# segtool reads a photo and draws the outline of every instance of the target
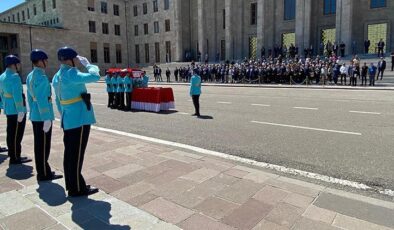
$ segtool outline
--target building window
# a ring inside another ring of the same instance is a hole
[[[150,62],[149,49],[149,44],[145,44],[145,62],[148,63]]]
[[[371,0],[371,8],[379,8],[386,7],[387,5],[386,0]]]
[[[88,11],[95,11],[95,0],[88,0]]]
[[[135,60],[138,65],[140,62],[140,56],[139,45],[135,45],[135,56],[136,60]]]
[[[250,19],[250,24],[252,25],[256,25],[257,23],[257,3],[253,3],[251,4]]]
[[[22,21],[25,21],[25,13],[26,12],[22,11]]]
[[[169,0],[164,0],[164,10],[168,10],[169,8],[170,3]]]
[[[56,9],[56,0],[52,0],[52,5],[53,9]]]
[[[295,19],[296,9],[296,0],[284,0],[284,20],[293,20]]]
[[[17,21],[19,24],[20,20],[20,13],[18,11],[17,16]]]
[[[12,17],[12,21],[15,22],[15,15],[13,13]]]
[[[135,17],[138,16],[138,7],[136,6],[133,7],[134,11],[134,15]]]
[[[120,36],[121,35],[120,26],[121,25],[114,25],[114,27],[115,35]]]
[[[107,10],[108,12],[107,7],[107,3],[105,2],[101,2],[101,13],[107,14]]]
[[[97,53],[97,43],[93,42],[91,42],[90,45],[91,61],[92,63],[96,63],[98,62]]]
[[[155,45],[155,61],[156,63],[160,63],[160,43],[156,42]]]
[[[8,16],[8,22],[12,21],[11,20],[10,16]]]
[[[103,46],[104,44],[104,62],[106,63],[110,63],[110,48],[108,43],[104,43]]]
[[[165,31],[168,32],[171,30],[170,21],[168,18],[166,21],[165,19]]]
[[[166,62],[171,62],[171,43],[170,41],[166,41]]]
[[[139,31],[137,30],[139,30],[138,25],[135,25],[134,28],[134,35],[137,36],[139,35]]]
[[[44,0],[42,0],[42,6],[43,12],[46,12],[46,1]]]
[[[34,3],[33,8],[33,15],[36,16],[37,14],[36,6]]]
[[[148,8],[147,7],[147,3],[143,3],[143,14],[147,14]]]
[[[153,0],[153,12],[158,12],[158,1],[157,0]]]
[[[119,5],[115,5],[114,3],[113,8],[114,14],[115,16],[119,16]]]
[[[144,33],[146,36],[149,32],[148,28],[148,24],[146,24],[148,23],[144,24]]]
[[[108,23],[102,23],[102,33],[105,34],[109,34],[109,32]]]
[[[156,21],[154,23],[154,33],[159,33],[159,23],[160,22]]]
[[[27,10],[27,19],[30,19],[30,12],[28,7]]]
[[[59,23],[59,18],[56,18],[56,22]]]
[[[224,8],[222,11],[222,19],[223,29],[227,28],[226,27],[226,13]]]
[[[336,0],[324,0],[324,15],[326,15],[335,14],[336,12]]]
[[[92,33],[96,33],[96,25],[95,21],[89,21],[89,32]]]
[[[120,64],[121,62],[122,64],[122,53],[121,44],[116,44],[116,63]]]

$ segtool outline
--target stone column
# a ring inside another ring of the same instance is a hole
[[[296,22],[295,20],[296,27],[295,31],[296,37],[296,43],[299,48],[299,53],[302,54],[304,53],[304,48],[310,47],[311,43],[311,27],[312,5],[312,0],[296,0]]]
[[[352,27],[353,21],[352,23],[353,15],[353,0],[337,0],[336,19],[336,41],[337,39],[339,45],[342,41],[346,44],[346,49],[345,53],[346,55],[351,54],[352,32]]]
[[[174,24],[175,24],[176,29],[175,46],[175,52],[173,55],[173,61],[177,61],[179,62],[183,61],[184,56],[182,31],[183,25],[186,25],[186,23],[183,23],[181,11],[182,9],[181,0],[175,0],[174,3],[174,12],[175,20]]]
[[[274,44],[274,34],[275,32],[274,27],[275,19],[274,21],[275,15],[275,8],[274,6],[275,2],[271,0],[258,0],[257,5],[258,9],[257,14],[257,33],[258,53],[257,57],[261,57],[261,49],[264,45],[266,52],[266,57],[268,54],[268,50],[272,48]]]
[[[207,52],[206,47],[206,38],[205,31],[206,33],[205,26],[205,14],[204,16],[205,8],[204,10],[205,5],[205,3],[204,5],[205,0],[197,0],[197,7],[198,13],[197,11],[198,23],[198,38],[199,50],[197,50],[197,55],[200,50],[201,56],[201,60],[203,60],[203,57],[206,52]]]
[[[267,0],[258,0],[257,3],[257,45],[258,53],[257,57],[260,57],[261,59],[261,49],[264,45],[265,48],[265,36],[264,30],[266,22],[265,17],[264,19],[265,14],[265,10],[264,12],[265,7],[264,5],[266,1]]]
[[[233,30],[232,17],[233,19],[232,11],[234,3],[233,0],[226,0],[225,3],[225,32],[226,52],[226,60],[232,60],[234,56],[234,51],[233,53],[234,47],[234,37]]]

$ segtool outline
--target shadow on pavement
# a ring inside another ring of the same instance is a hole
[[[40,199],[50,206],[59,206],[65,203],[67,200],[64,188],[61,186],[57,184],[50,181],[46,182],[38,182],[39,186],[36,191],[38,192],[39,196]]]
[[[128,230],[132,229],[128,226],[124,225],[109,224],[112,216],[110,213],[111,211],[111,204],[107,202],[90,199],[87,197],[76,197],[74,198],[68,198],[68,201],[72,204],[71,211],[71,215],[72,221],[83,229],[97,229],[104,230],[102,229],[115,230]]]
[[[12,179],[17,180],[25,180],[31,178],[33,175],[33,167],[28,165],[21,164],[19,165],[10,165],[8,169],[7,168],[6,176]]]
[[[206,115],[202,115],[196,118],[198,118],[199,119],[208,120],[212,120],[215,119],[211,116]]]
[[[0,164],[1,164],[9,157],[7,155],[0,154]]]

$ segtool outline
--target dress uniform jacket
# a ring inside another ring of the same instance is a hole
[[[131,78],[126,76],[124,79],[123,84],[124,82],[124,92],[127,93],[131,93],[132,91],[132,89],[133,87]]]
[[[108,74],[105,78],[105,81],[107,86],[106,91],[107,89],[107,93],[111,93],[115,92],[113,90],[112,80],[110,76]]]
[[[190,90],[190,94],[191,96],[194,95],[200,95],[201,93],[201,80],[200,76],[196,75],[193,75],[191,78]]]
[[[123,78],[119,75],[118,74],[116,81],[117,79],[117,93],[123,93],[124,91],[123,87],[124,85]]]
[[[27,97],[30,109],[30,121],[41,121],[54,120],[54,114],[52,102],[52,96],[50,84],[48,79],[43,69],[36,67],[34,67],[33,71],[28,75],[26,83],[27,87]]]
[[[145,75],[144,74],[142,87],[146,88],[147,87],[148,87],[149,80],[149,76]]]
[[[13,72],[11,69],[7,68],[5,72],[0,76],[0,92],[4,109],[4,115],[16,115],[20,112],[27,112],[26,108],[22,94],[23,94],[23,89],[22,85],[21,80],[18,73]]]
[[[111,76],[111,83],[110,83],[112,87],[112,92],[115,93],[117,92],[117,78],[113,76],[112,78]]]
[[[62,117],[62,125],[64,130],[74,129],[86,125],[90,125],[96,122],[93,108],[89,111],[85,103],[82,99],[81,94],[88,92],[85,85],[87,83],[97,82],[100,78],[98,65],[87,65],[86,67],[89,73],[82,73],[77,68],[66,65],[61,65],[60,70],[55,75],[52,82],[56,95],[56,102],[59,112]]]

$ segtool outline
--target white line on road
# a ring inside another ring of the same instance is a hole
[[[315,108],[303,107],[293,107],[293,109],[309,110],[319,110],[319,108]]]
[[[378,192],[378,193],[394,197],[394,191],[389,189],[385,189],[373,188],[367,185],[361,183],[337,178],[315,173],[305,171],[272,164],[253,160],[223,153],[209,150],[198,147],[193,146],[175,142],[168,141],[156,138],[149,137],[136,134],[129,133],[121,131],[104,128],[100,127],[92,126],[92,129],[105,132],[129,137],[139,139],[141,140],[164,145],[181,148],[188,150],[194,151],[203,154],[219,157],[225,159],[243,163],[246,164],[276,171],[283,173],[294,175],[298,175],[303,177],[317,180],[333,184],[337,184],[354,188],[364,190],[368,190]]]
[[[221,104],[233,104],[230,102],[219,101],[216,103]]]
[[[179,114],[184,115],[189,115],[189,113],[183,112],[178,112]]]
[[[324,129],[318,128],[306,127],[302,126],[298,126],[283,124],[274,123],[266,122],[254,121],[250,121],[253,123],[261,124],[266,125],[277,126],[284,127],[301,129],[317,131],[328,132],[344,134],[355,135],[361,136],[363,134],[361,133],[353,132],[334,130]]]
[[[381,115],[381,113],[377,112],[372,112],[358,111],[348,111],[351,113],[366,114],[377,115]]]
[[[253,106],[267,107],[270,107],[272,105],[264,104],[250,104]]]
[[[104,104],[96,103],[92,103],[92,105],[103,106],[107,106]]]

